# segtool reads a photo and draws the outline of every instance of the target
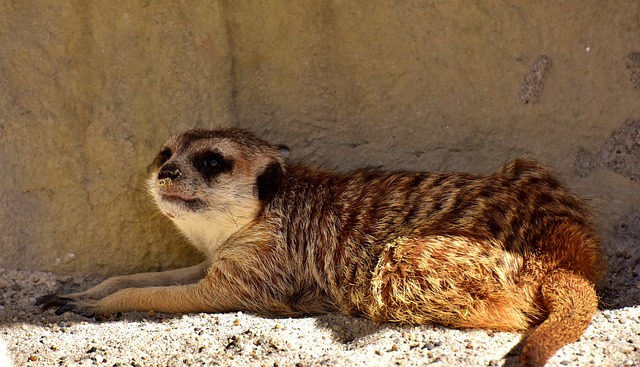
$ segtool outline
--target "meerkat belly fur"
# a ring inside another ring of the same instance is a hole
[[[565,189],[550,170],[534,162],[522,159],[510,161],[490,176],[453,173],[387,172],[364,170],[343,174],[294,163],[287,163],[278,148],[242,130],[228,129],[215,131],[193,130],[171,137],[154,161],[148,189],[159,207],[208,259],[190,268],[112,278],[82,293],[41,296],[36,302],[45,308],[56,307],[57,314],[70,311],[90,317],[124,311],[205,312],[249,311],[290,316],[335,312],[365,316],[377,321],[413,324],[438,323],[451,327],[519,331],[536,328],[526,336],[521,357],[525,365],[541,365],[563,345],[577,339],[587,327],[599,303],[593,286],[601,275],[599,240],[588,206]]]

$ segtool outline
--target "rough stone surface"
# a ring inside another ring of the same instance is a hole
[[[525,75],[523,84],[520,89],[519,98],[519,103],[529,104],[540,103],[540,95],[544,81],[551,67],[552,63],[550,58],[544,55],[541,55],[536,59],[531,68],[531,71]]]
[[[618,225],[614,234],[611,239],[606,241],[604,248],[608,260],[607,264],[609,271],[609,275],[603,282],[601,286],[601,295],[604,306],[616,308],[632,306],[640,306],[640,209],[624,216]]]
[[[0,184],[0,264],[14,268],[76,271],[98,273],[117,273],[173,267],[194,261],[196,255],[155,212],[145,193],[146,166],[171,132],[194,126],[226,125],[230,122],[231,71],[225,23],[218,5],[195,6],[167,1],[86,2],[82,1],[0,1],[0,119],[0,170],[3,178]]]
[[[603,144],[598,153],[594,155],[585,150],[581,150],[578,154],[576,161],[576,172],[581,176],[586,176],[591,169],[603,167],[611,170],[633,181],[640,182],[640,119],[630,119],[624,123],[621,127],[617,128]]]
[[[634,88],[640,89],[640,52],[633,52],[626,56],[626,66],[630,73],[630,80]]]
[[[380,4],[364,1],[285,4],[276,0],[190,3],[163,1],[86,2],[0,1],[0,174],[0,265],[9,268],[91,273],[102,275],[171,268],[196,262],[198,257],[152,206],[145,193],[145,169],[159,145],[173,132],[190,127],[238,126],[252,129],[265,138],[291,146],[293,158],[344,170],[362,166],[422,170],[461,170],[487,174],[511,157],[528,154],[553,166],[576,192],[590,199],[598,211],[605,238],[610,238],[624,216],[637,210],[640,202],[637,130],[640,107],[636,76],[639,3],[576,1],[511,4],[495,1],[472,3],[460,1],[435,2],[413,1]],[[522,104],[523,90],[533,103]],[[621,153],[614,149],[624,142]]]

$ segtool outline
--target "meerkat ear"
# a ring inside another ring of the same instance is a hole
[[[269,202],[276,194],[279,188],[283,178],[283,169],[280,163],[277,162],[273,162],[269,164],[257,178],[257,188],[259,201],[260,200],[264,202]]]

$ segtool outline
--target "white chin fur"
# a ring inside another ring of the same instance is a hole
[[[238,187],[215,193],[218,199],[226,200],[213,205],[204,201],[195,206],[188,203],[172,200],[167,200],[161,197],[157,182],[152,176],[148,182],[149,191],[159,208],[191,242],[194,246],[203,252],[210,258],[214,257],[217,248],[232,235],[254,220],[260,209],[260,203],[254,197],[244,197],[237,192]],[[216,211],[216,207],[221,209]]]
[[[159,197],[156,201],[159,208],[166,216],[172,219],[178,219],[183,218],[188,215],[191,211],[186,204],[178,202],[174,202],[165,200]]]

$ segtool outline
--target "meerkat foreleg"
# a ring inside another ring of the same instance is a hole
[[[136,311],[148,311],[153,310],[159,312],[175,313],[208,312],[216,311],[214,298],[206,292],[208,288],[200,282],[193,284],[170,286],[158,286],[143,288],[125,288],[98,300],[90,299],[70,300],[59,307],[55,312],[58,315],[68,312],[72,312],[83,316],[90,317],[112,314],[119,312]]]
[[[158,286],[181,285],[195,283],[203,278],[206,274],[207,269],[210,265],[210,261],[205,261],[201,263],[190,267],[160,272],[154,272],[142,273],[112,277],[87,290],[80,292],[63,295],[59,295],[55,293],[42,296],[36,299],[36,305],[40,305],[43,309],[60,306],[71,300],[94,299],[101,299],[120,290],[127,288],[140,288]]]
[[[280,301],[274,298],[273,289],[269,284],[260,284],[258,280],[266,278],[263,269],[252,268],[246,269],[242,268],[238,263],[231,261],[221,261],[209,267],[203,279],[195,283],[189,284],[165,286],[135,287],[124,288],[99,299],[92,299],[88,298],[80,299],[63,296],[52,299],[44,304],[43,308],[57,307],[56,314],[71,312],[85,316],[91,317],[130,311],[153,311],[171,313],[212,312],[224,312],[245,309],[260,309],[268,305],[278,305]]]

